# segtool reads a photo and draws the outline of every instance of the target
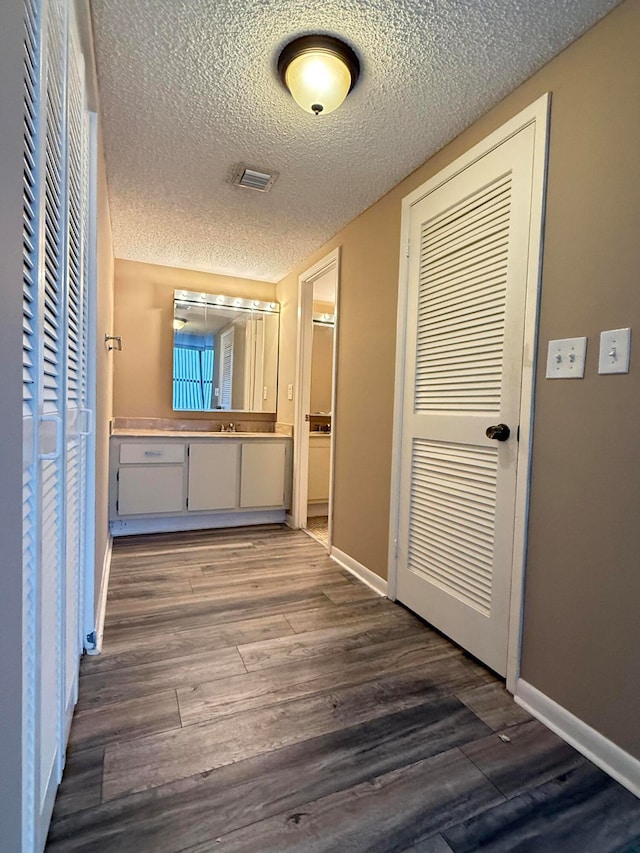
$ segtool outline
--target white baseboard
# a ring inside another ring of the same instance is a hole
[[[113,537],[154,533],[188,531],[210,529],[215,529],[285,522],[285,510],[278,510],[252,510],[225,512],[218,512],[210,514],[194,514],[194,516],[162,516],[147,518],[138,518],[134,517],[110,521],[109,530]]]
[[[95,648],[91,649],[86,649],[87,654],[94,655],[100,654],[102,646],[106,611],[108,589],[110,574],[112,550],[113,546],[113,538],[110,534],[107,539],[104,556],[100,590],[97,609],[95,630],[96,638]]]
[[[387,593],[387,581],[339,549],[332,547],[330,553],[330,557],[341,566],[352,574],[382,597],[386,597]]]
[[[328,516],[329,512],[329,507],[328,502],[309,502],[307,505],[307,519],[320,516]]]
[[[640,798],[640,761],[628,753],[527,682],[519,678],[516,685],[515,701],[590,760],[634,794]]]

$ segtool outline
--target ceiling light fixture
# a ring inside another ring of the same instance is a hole
[[[173,331],[180,331],[187,324],[187,320],[183,318],[175,317],[173,320]]]
[[[277,67],[279,77],[300,107],[306,111],[318,115],[332,112],[340,106],[356,83],[360,72],[360,65],[357,55],[347,44],[333,37],[319,34],[299,37],[285,46],[279,57]]]

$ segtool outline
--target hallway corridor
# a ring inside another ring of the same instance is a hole
[[[115,540],[103,653],[82,659],[79,701],[73,722],[64,778],[58,794],[47,850],[127,853],[331,851],[453,853],[476,850],[604,853],[640,851],[640,802],[516,705],[493,675],[400,606],[379,597],[334,563],[321,545],[302,532],[276,526],[137,537]]]

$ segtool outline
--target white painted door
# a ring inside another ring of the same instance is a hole
[[[40,47],[42,23],[39,7],[32,3],[25,6],[24,112],[32,121],[25,121],[23,189],[23,457],[23,526],[22,530],[23,552],[24,626],[22,639],[23,669],[27,675],[23,689],[23,732],[23,779],[14,781],[29,793],[29,806],[23,806],[23,824],[25,828],[24,849],[35,848],[36,835],[44,836],[44,826],[38,834],[36,826],[42,824],[44,794],[40,780],[40,769],[36,747],[40,727],[39,684],[35,666],[39,660],[40,633],[36,628],[40,620],[39,575],[40,564],[41,492],[40,431],[39,427],[41,387],[39,376],[40,363],[38,349],[41,310],[39,297],[40,219],[39,189],[41,129],[40,88]]]
[[[224,438],[215,442],[206,443],[198,442],[191,443],[189,449],[188,484],[188,510],[193,511],[235,509],[238,505],[240,458],[240,443]]]
[[[43,825],[47,822],[56,788],[61,777],[64,758],[63,748],[66,723],[64,713],[64,604],[66,589],[64,570],[65,496],[65,456],[63,452],[65,409],[65,270],[66,266],[65,223],[66,215],[65,110],[67,9],[63,3],[49,2],[44,7],[46,14],[43,57],[46,83],[46,108],[43,103],[43,142],[42,163],[46,176],[39,201],[43,235],[40,252],[38,355],[40,430],[40,547],[38,556],[39,606],[36,657],[39,679],[35,686],[37,706],[36,741],[36,814]]]
[[[308,482],[308,502],[316,502],[326,504],[329,499],[330,472],[331,456],[330,435],[310,436]]]
[[[120,467],[118,474],[118,487],[117,510],[119,516],[150,515],[165,513],[181,513],[185,508],[184,465],[152,465],[136,465]]]
[[[531,210],[534,125],[529,125],[423,196],[410,210],[410,238],[399,512],[397,598],[500,674],[506,673],[517,467],[517,450]],[[485,430],[503,423],[511,429],[507,440],[490,440]]]
[[[284,441],[274,442],[243,442],[241,454],[240,507],[245,508],[282,507],[285,502],[286,470],[286,446]]]
[[[231,410],[232,402],[233,367],[234,343],[234,330],[232,326],[221,334],[221,357],[220,380],[220,408],[227,410]]]
[[[64,701],[65,719],[69,719],[77,700],[78,688],[78,662],[83,649],[81,624],[83,576],[85,552],[86,476],[87,462],[86,439],[92,420],[87,404],[88,389],[87,376],[88,297],[86,267],[88,172],[88,122],[85,105],[83,58],[76,40],[75,31],[69,33],[67,114],[68,151],[67,228],[65,292],[66,319],[65,434],[65,514],[66,520],[65,543],[65,592],[63,627],[64,633],[63,646],[65,650]]]
[[[88,299],[85,250],[88,218],[88,148],[82,60],[77,36],[70,37],[70,5],[67,0],[25,0],[24,80],[23,265],[23,545],[24,617],[23,769],[25,850],[44,850],[51,811],[64,763],[66,742],[76,696],[81,639],[81,607],[87,459],[84,434],[89,430],[87,363]]]

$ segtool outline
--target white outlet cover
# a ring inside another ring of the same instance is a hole
[[[598,374],[629,373],[630,349],[631,328],[624,328],[615,330],[603,331],[600,336],[599,369]]]
[[[586,336],[566,339],[549,341],[546,375],[547,379],[580,379],[584,377],[587,340]]]

